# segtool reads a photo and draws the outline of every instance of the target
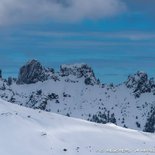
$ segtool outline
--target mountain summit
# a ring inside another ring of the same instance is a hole
[[[28,84],[35,83],[39,81],[43,81],[47,80],[51,73],[52,74],[54,73],[54,69],[47,69],[42,66],[41,63],[36,60],[32,60],[28,62],[27,61],[26,65],[22,66],[20,69],[20,70],[17,83],[20,84]]]

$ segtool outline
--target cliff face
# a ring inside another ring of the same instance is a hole
[[[154,126],[155,124],[154,120],[155,99],[155,83],[153,78],[149,78],[147,74],[143,72],[138,72],[133,75],[130,75],[125,82],[119,85],[113,85],[101,84],[97,79],[92,68],[86,64],[62,65],[60,67],[60,71],[56,72],[52,68],[50,69],[43,66],[36,60],[32,60],[25,64],[20,70],[19,75],[17,80],[11,77],[7,80],[1,78],[0,83],[0,97],[5,100],[13,103],[36,109],[41,109],[46,111],[53,112],[73,117],[81,118],[87,120],[100,123],[106,123],[111,122],[123,127],[146,131],[149,132],[155,132]]]
[[[25,65],[20,68],[18,79],[17,83],[20,84],[28,84],[35,83],[39,81],[44,81],[48,79],[51,73],[52,74],[54,73],[54,69],[47,69],[42,66],[37,60],[33,60],[31,61],[30,61]]]

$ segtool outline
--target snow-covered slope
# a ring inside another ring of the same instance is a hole
[[[3,155],[85,155],[116,154],[121,155],[123,150],[125,153],[122,154],[138,155],[136,153],[143,155],[155,153],[155,135],[138,131],[131,130],[118,127],[112,124],[105,124],[107,125],[93,123],[82,120],[67,117],[43,111],[39,110],[35,110],[16,105],[0,100],[0,154]]]
[[[22,67],[20,70],[18,79],[9,78],[8,80],[0,79],[0,97],[5,100],[13,103],[36,109],[41,109],[47,111],[92,121],[94,122],[103,123],[111,122],[123,127],[144,131],[153,132],[155,131],[155,83],[153,79],[149,79],[146,73],[142,72],[138,72],[134,75],[130,75],[125,82],[119,85],[109,85],[103,84],[96,78],[92,69],[86,64],[62,65],[59,72],[55,72],[53,68],[46,68],[41,65],[38,61],[32,60]]]

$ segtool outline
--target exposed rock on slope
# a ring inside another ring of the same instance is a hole
[[[133,90],[134,95],[137,97],[138,97],[143,93],[150,93],[155,86],[154,79],[150,78],[152,79],[148,79],[148,75],[146,73],[142,72],[138,71],[140,72],[135,73],[137,74],[131,75],[129,76],[127,81],[125,82],[127,87],[130,88],[134,89]]]

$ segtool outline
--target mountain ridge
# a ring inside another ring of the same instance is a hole
[[[5,100],[13,103],[36,109],[39,109],[47,111],[65,115],[73,117],[81,118],[87,120],[99,123],[106,123],[111,122],[123,127],[128,128],[144,131],[151,132],[155,132],[155,120],[154,116],[155,110],[155,83],[153,78],[149,78],[147,74],[139,71],[134,74],[129,76],[126,81],[121,84],[117,85],[111,84],[102,84],[99,79],[97,79],[92,68],[86,64],[64,65],[59,66],[61,71],[57,72],[52,68],[47,68],[42,66],[41,63],[36,60],[31,60],[20,68],[18,79],[12,78],[11,77],[7,80],[1,78],[0,83],[0,97]]]

